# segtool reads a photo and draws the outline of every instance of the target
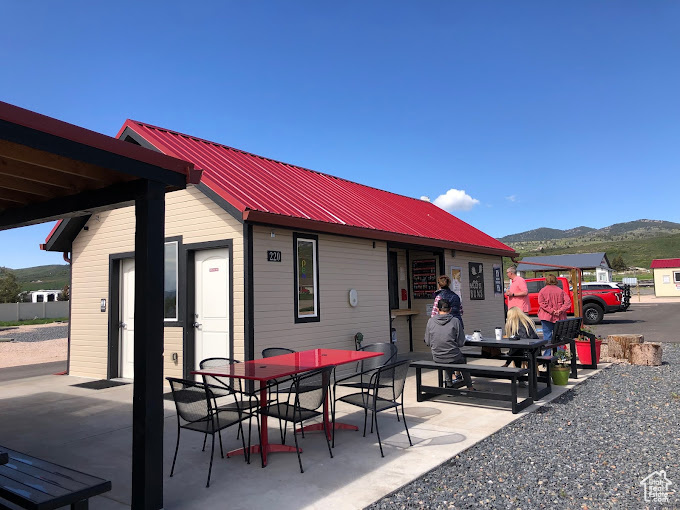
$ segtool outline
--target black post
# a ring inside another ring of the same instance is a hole
[[[134,363],[135,371],[133,396],[132,509],[159,510],[163,508],[163,394],[164,292],[164,245],[165,185],[155,181],[144,181],[141,194],[135,199],[136,226],[135,239],[135,300]]]

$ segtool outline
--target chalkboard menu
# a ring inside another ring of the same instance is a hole
[[[414,299],[432,299],[434,293],[437,289],[436,276],[436,270],[435,259],[424,259],[422,260],[413,260],[412,267],[413,295]]]
[[[484,285],[483,264],[479,263],[469,262],[469,276],[470,298],[472,300],[484,300]]]

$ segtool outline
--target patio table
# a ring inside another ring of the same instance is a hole
[[[268,381],[287,377],[320,368],[361,361],[361,360],[383,355],[379,352],[369,352],[349,350],[325,349],[315,349],[259,359],[218,367],[212,367],[191,372],[191,374],[260,381],[260,408],[266,407],[268,402],[267,394],[268,390],[267,385]],[[268,439],[267,416],[262,414],[260,445],[250,445],[250,453],[261,453],[263,467],[267,466],[267,454],[275,452],[296,452],[295,447],[276,443],[270,443]],[[328,394],[324,406],[323,419],[329,430],[330,426],[328,414]],[[342,429],[359,430],[355,425],[336,423],[334,429]],[[304,427],[304,431],[315,430],[323,430],[323,424],[314,424]],[[245,453],[242,447],[227,453],[227,457]]]
[[[542,346],[546,345],[548,341],[544,339],[525,339],[511,340],[508,338],[503,338],[499,340],[488,338],[483,338],[479,340],[470,339],[466,340],[465,346],[492,347],[500,348],[521,349],[528,353],[529,377],[529,394],[535,401],[550,393],[550,388],[545,388],[539,392],[538,389],[538,378],[537,380],[538,371],[537,358]]]

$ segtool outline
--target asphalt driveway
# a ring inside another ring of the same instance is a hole
[[[631,301],[631,305],[628,311],[605,315],[601,324],[593,326],[595,334],[605,337],[611,334],[643,334],[646,342],[663,342],[680,343],[680,303],[637,303],[635,295]]]

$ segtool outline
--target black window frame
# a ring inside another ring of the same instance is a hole
[[[320,322],[321,318],[320,301],[319,255],[319,239],[317,235],[293,232],[293,257],[294,283],[293,287],[294,293],[294,323],[305,323]],[[298,273],[298,242],[301,240],[314,241],[314,275],[316,280],[314,302],[315,300],[316,316],[299,317],[299,296]]]

